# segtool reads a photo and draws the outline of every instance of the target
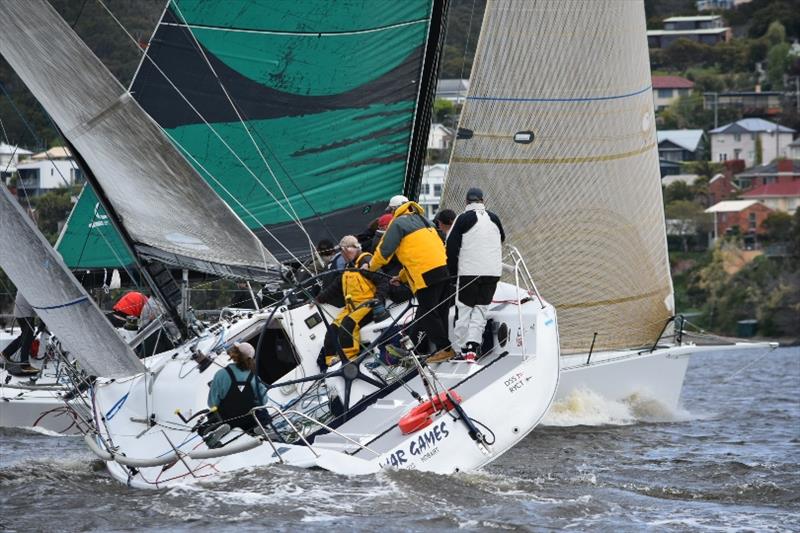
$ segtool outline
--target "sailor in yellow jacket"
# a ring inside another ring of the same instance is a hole
[[[315,298],[318,303],[328,303],[333,300],[336,291],[341,290],[346,303],[343,309],[335,319],[325,337],[324,344],[324,362],[326,367],[331,365],[338,355],[338,347],[341,347],[343,353],[349,359],[355,358],[360,353],[360,328],[372,320],[374,307],[371,303],[377,298],[381,301],[385,296],[389,281],[386,277],[360,268],[367,265],[372,256],[368,253],[362,253],[353,261],[349,262],[341,273],[341,283],[332,283]]]
[[[395,210],[392,221],[377,246],[369,266],[370,271],[377,271],[396,256],[403,267],[398,277],[401,282],[408,283],[418,302],[414,324],[410,333],[415,343],[419,341],[421,332],[425,334],[429,342],[434,345],[434,353],[428,358],[428,362],[439,362],[448,360],[455,355],[448,337],[448,321],[449,301],[447,303],[449,275],[444,244],[433,226],[424,216],[422,206],[410,200]]]

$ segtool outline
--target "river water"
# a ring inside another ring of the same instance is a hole
[[[683,391],[683,409],[670,413],[649,402],[609,403],[586,393],[576,395],[549,413],[546,426],[540,426],[519,445],[480,472],[449,476],[395,471],[351,479],[327,472],[278,467],[255,469],[204,482],[155,491],[131,490],[111,479],[78,438],[49,436],[26,430],[0,430],[0,531],[79,531],[142,530],[199,531],[328,530],[332,528],[372,531],[464,529],[558,530],[565,529],[608,531],[652,529],[674,531],[800,530],[800,348],[781,348],[760,359],[761,353],[731,351],[693,357]]]

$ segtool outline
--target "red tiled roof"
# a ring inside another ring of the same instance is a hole
[[[694,84],[691,80],[678,76],[652,76],[652,85],[653,89],[682,88],[693,88]]]
[[[757,187],[741,195],[743,197],[750,198],[770,196],[800,196],[800,180],[795,180],[790,182],[771,183]]]

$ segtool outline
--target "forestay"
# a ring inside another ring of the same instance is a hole
[[[92,173],[140,255],[176,265],[217,274],[255,278],[264,277],[267,267],[276,262],[258,240],[196,172],[160,129],[45,0],[10,0],[3,3],[3,15],[0,19],[0,52],[45,108]]]
[[[0,266],[19,289],[51,332],[57,336],[64,350],[79,361],[89,374],[107,377],[121,377],[133,375],[144,371],[144,367],[106,319],[103,314],[34,225],[4,185],[0,184]]]
[[[172,0],[155,32],[130,90],[134,97],[165,130],[209,183],[277,257],[305,254],[322,237],[337,241],[343,234],[360,232],[382,212],[389,198],[398,193],[414,194],[424,158],[446,0],[336,0],[277,0],[248,2]]]
[[[555,2],[544,0],[490,2],[487,6],[471,76],[470,89],[463,111],[446,184],[443,205],[460,210],[468,187],[479,186],[485,190],[488,207],[500,215],[510,242],[520,248],[543,294],[558,310],[562,353],[589,351],[595,331],[598,335],[594,350],[638,346],[654,342],[674,310],[672,285],[668,263],[643,2],[620,0]]]

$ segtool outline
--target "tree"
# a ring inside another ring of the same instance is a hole
[[[780,43],[770,48],[767,57],[767,78],[770,84],[771,90],[782,90],[784,86],[784,75],[792,64],[793,62],[790,56],[791,46],[787,43]]]
[[[685,200],[677,200],[667,204],[665,208],[665,217],[668,221],[668,226],[672,233],[681,237],[683,252],[689,252],[688,238],[695,234],[707,231],[709,224],[709,215],[705,213],[701,206],[691,201]]]
[[[683,181],[675,181],[667,186],[664,193],[664,200],[666,204],[679,201],[691,201],[694,197],[694,193],[689,185]]]
[[[73,193],[73,189],[64,187],[44,194],[32,200],[32,204],[35,210],[37,224],[39,228],[51,243],[54,243],[58,236],[60,223],[63,223],[67,218],[72,208],[72,203],[71,198]]]
[[[793,227],[793,221],[792,216],[787,213],[778,211],[769,214],[762,223],[762,227],[765,231],[764,239],[770,242],[785,242],[791,239]]]
[[[755,145],[755,165],[761,165],[763,161],[763,147],[760,134],[756,134]]]
[[[687,161],[682,163],[682,172],[690,174],[695,174],[701,177],[705,177],[709,180],[723,171],[724,167],[722,163],[703,160],[697,161]]]
[[[433,104],[433,118],[434,122],[442,123],[449,127],[454,127],[457,113],[456,107],[454,103],[448,100],[442,99],[436,99]]]
[[[769,26],[763,37],[771,48],[779,44],[785,43],[786,39],[786,30],[782,23],[775,19]]]

